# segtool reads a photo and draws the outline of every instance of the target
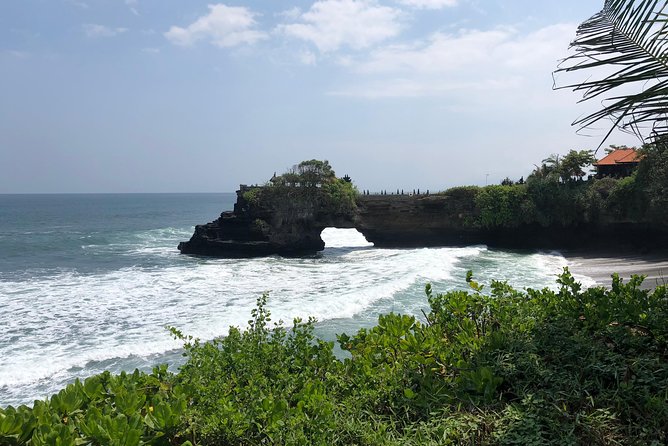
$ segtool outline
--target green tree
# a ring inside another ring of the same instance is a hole
[[[558,154],[552,154],[547,158],[543,160],[540,166],[537,166],[531,176],[556,181],[560,179],[564,182],[574,179],[580,179],[586,175],[585,169],[596,161],[593,151],[589,150],[571,150],[568,154],[561,156]]]
[[[547,158],[542,160],[543,170],[548,174],[554,172],[559,172],[561,164],[561,160],[560,155],[556,154],[552,154]]]
[[[668,65],[665,60],[668,47],[668,18],[666,11],[668,4],[665,0],[606,0],[601,11],[580,25],[571,47],[575,49],[575,53],[563,61],[556,73],[562,73],[584,70],[589,71],[587,81],[563,85],[557,88],[571,88],[575,91],[583,92],[583,101],[594,99],[602,100],[603,108],[573,122],[583,128],[589,127],[603,119],[612,119],[613,125],[601,142],[601,146],[615,128],[634,133],[647,141],[668,133]],[[647,126],[651,129],[650,137],[646,135]]]
[[[274,175],[270,180],[271,184],[277,186],[289,186],[293,187],[297,186],[306,187],[320,187],[328,183],[334,182],[337,179],[334,171],[327,160],[324,161],[313,159],[300,162],[299,164],[295,165],[288,171],[278,176]]]
[[[475,197],[475,203],[478,209],[480,224],[486,228],[512,228],[531,222],[535,215],[534,205],[527,194],[526,187],[518,185],[492,185],[481,189]]]
[[[656,141],[654,144],[647,144],[640,151],[643,156],[639,165],[636,180],[644,192],[648,216],[652,220],[665,223],[668,219],[668,137],[664,136]]]
[[[327,160],[323,161],[313,159],[311,160],[303,161],[293,168],[293,172],[299,176],[303,185],[314,187],[330,182],[334,181],[336,177],[335,173]]]
[[[574,150],[570,150],[568,154],[563,157],[561,163],[559,170],[558,169],[560,176],[564,182],[574,179],[582,179],[586,174],[585,169],[593,164],[596,160],[596,159],[591,150],[582,150],[578,151]]]
[[[501,183],[502,186],[511,186],[515,183],[508,177],[507,177],[503,179]]]

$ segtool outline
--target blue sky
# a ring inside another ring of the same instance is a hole
[[[517,180],[550,154],[597,147],[606,129],[592,130],[589,137],[578,135],[570,123],[592,107],[575,105],[580,96],[565,90],[552,91],[552,72],[567,53],[577,25],[600,9],[604,0],[565,0],[558,2],[523,0],[358,0],[204,2],[197,0],[4,0],[0,6],[0,193],[81,192],[231,192],[241,183],[260,183],[306,158],[328,159],[339,175],[349,174],[360,189],[441,189],[456,185],[494,183],[508,176]],[[614,135],[610,143],[637,144],[631,136]]]

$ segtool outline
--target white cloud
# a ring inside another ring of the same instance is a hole
[[[82,1],[78,0],[68,0],[68,4],[69,3],[75,6],[79,7],[83,9],[89,9],[89,5],[86,3]]]
[[[380,5],[374,0],[319,0],[311,6],[309,10],[299,16],[300,22],[280,25],[277,29],[289,36],[310,42],[316,46],[321,52],[328,52],[335,51],[344,46],[357,50],[368,48],[387,39],[398,35],[402,27],[400,21],[402,13],[397,9]]]
[[[81,27],[87,36],[92,38],[105,37],[113,37],[128,31],[127,28],[118,27],[114,28],[103,25],[95,24],[86,24]]]
[[[164,35],[172,43],[182,46],[189,46],[200,40],[206,40],[219,47],[231,47],[243,44],[252,44],[267,37],[266,33],[255,29],[257,23],[254,18],[255,14],[245,7],[232,7],[221,4],[209,5],[209,13],[201,17],[185,28],[173,26]]]
[[[298,20],[301,14],[301,9],[295,6],[289,9],[276,14],[278,16],[288,20]]]
[[[509,77],[504,79],[496,80],[492,79],[450,82],[426,82],[419,79],[400,78],[377,81],[373,81],[367,84],[330,92],[331,96],[353,96],[371,99],[386,98],[408,98],[449,95],[466,92],[467,93],[484,94],[497,93],[522,87],[522,79],[518,77]]]
[[[135,15],[139,16],[140,14],[138,11],[137,7],[138,3],[138,0],[125,0],[125,4],[129,7],[130,11]]]
[[[555,69],[559,55],[565,55],[567,44],[575,33],[576,26],[571,24],[558,24],[523,34],[511,27],[500,27],[490,30],[463,30],[455,34],[435,33],[427,40],[410,44],[387,46],[376,50],[363,60],[347,59],[345,65],[362,77],[366,76],[367,82],[340,89],[332,93],[368,97],[397,97],[439,95],[468,91],[489,91],[515,93],[527,87],[527,83],[550,82],[550,73]]]
[[[447,7],[452,7],[458,4],[459,0],[397,0],[397,2],[401,4],[419,9],[441,9]]]
[[[299,59],[301,63],[305,65],[309,65],[313,66],[317,64],[317,59],[316,54],[311,51],[305,50],[306,51],[301,51],[299,54]]]
[[[22,59],[26,59],[30,57],[32,55],[28,52],[16,50],[9,50],[6,52],[16,58]]]

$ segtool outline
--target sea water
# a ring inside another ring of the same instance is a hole
[[[76,379],[105,371],[148,370],[156,364],[167,363],[176,371],[183,360],[179,341],[173,339],[165,327],[172,326],[187,334],[206,340],[225,335],[230,325],[245,327],[258,297],[267,292],[273,321],[317,317],[317,335],[333,341],[337,334],[372,326],[379,314],[392,311],[420,316],[428,308],[423,286],[429,282],[437,292],[466,288],[465,272],[472,269],[478,281],[505,280],[517,288],[554,286],[556,276],[568,262],[558,253],[516,252],[489,249],[483,245],[460,248],[376,249],[356,230],[327,228],[322,233],[327,248],[318,255],[302,258],[213,259],[181,255],[175,246],[191,237],[195,224],[209,222],[234,205],[235,194],[103,194],[95,195],[0,195],[0,407],[21,404],[44,398]],[[578,277],[587,284],[594,282],[589,278]]]

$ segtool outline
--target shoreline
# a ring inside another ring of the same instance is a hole
[[[612,283],[611,275],[617,272],[626,284],[632,275],[646,275],[642,285],[642,289],[653,289],[660,285],[668,285],[668,254],[659,252],[649,253],[641,253],[629,251],[591,251],[577,250],[569,251],[565,250],[561,253],[567,261],[571,272],[590,277],[599,285],[609,288]]]

